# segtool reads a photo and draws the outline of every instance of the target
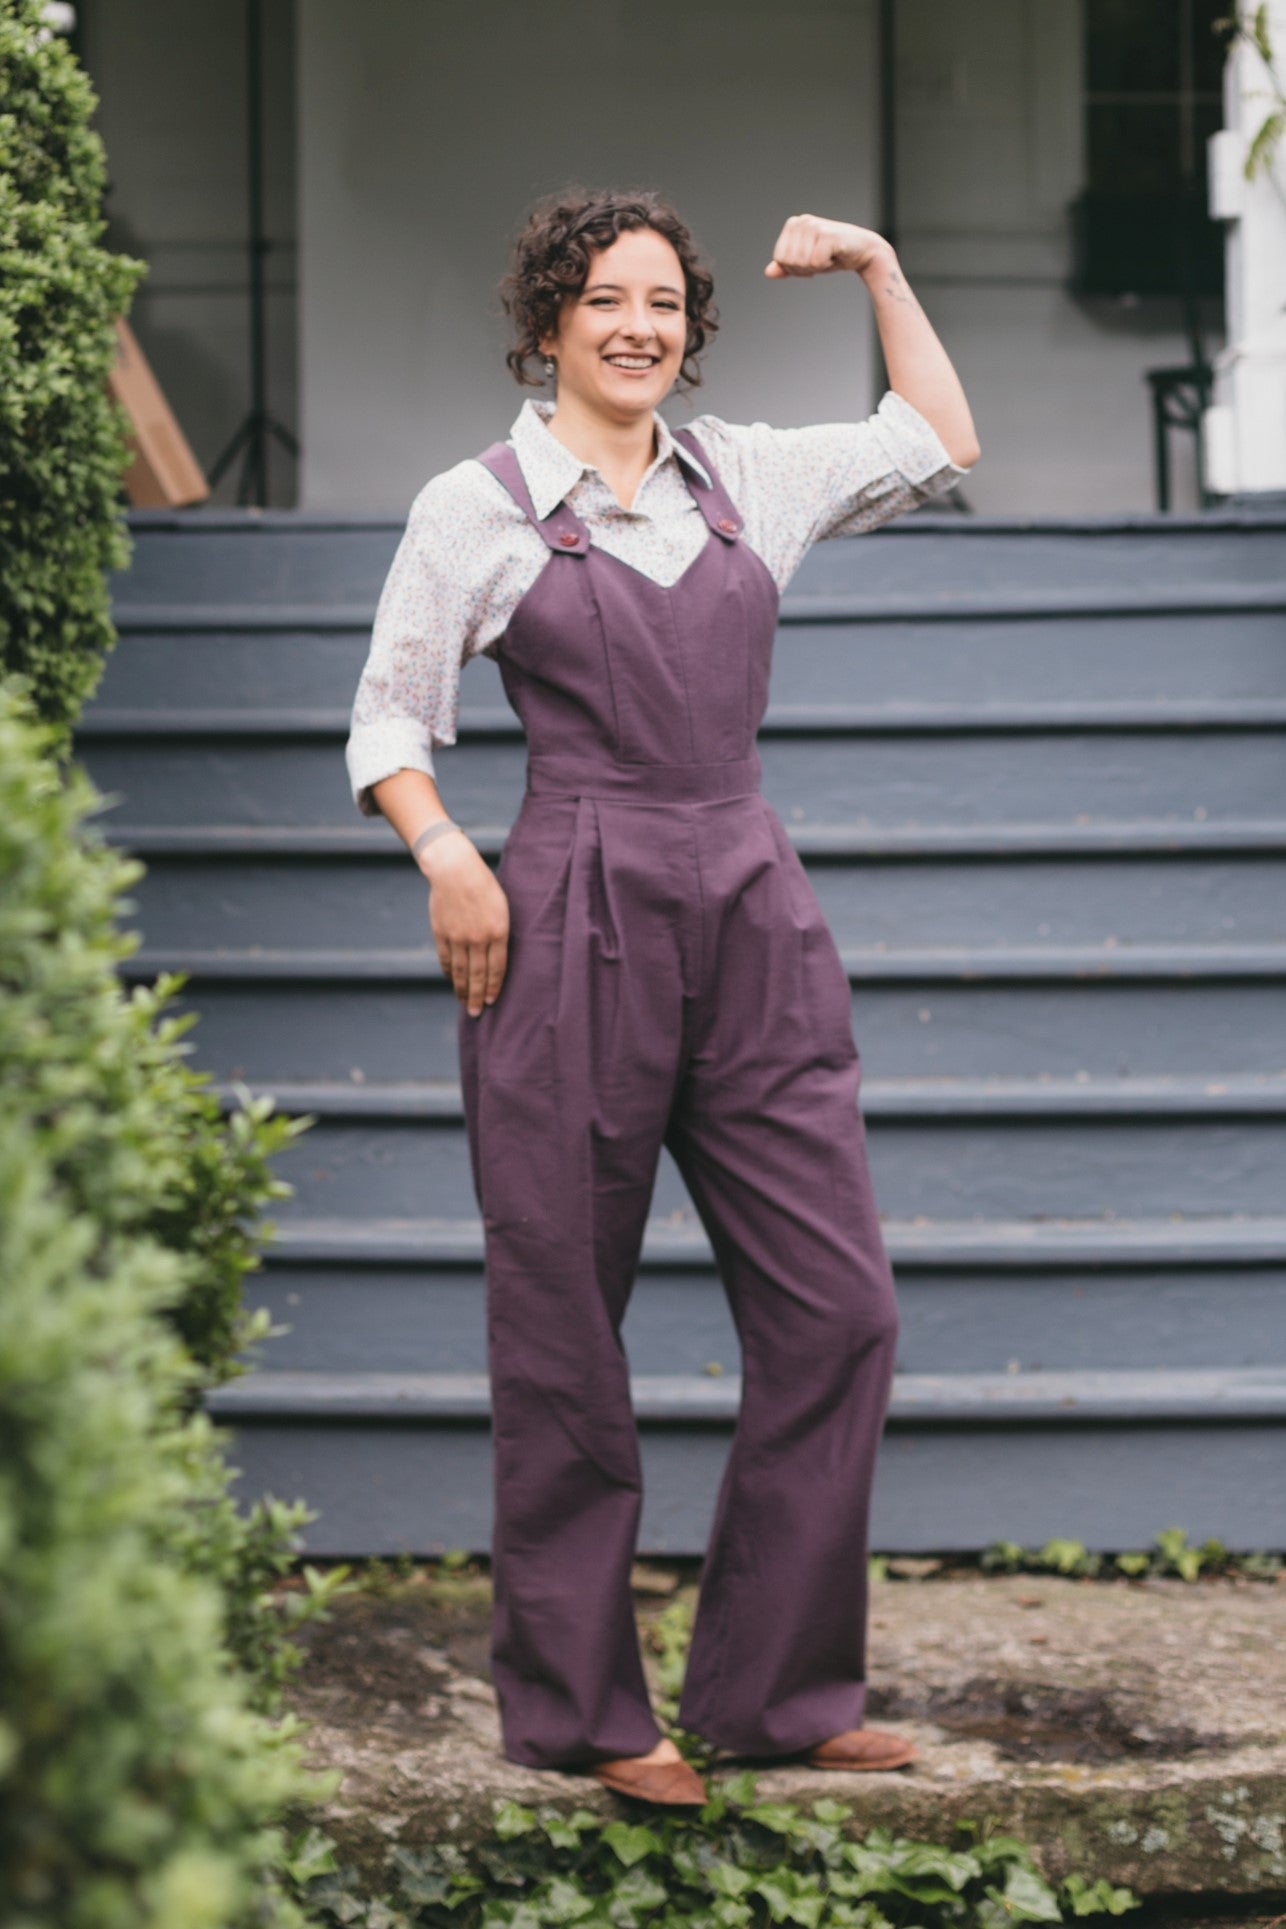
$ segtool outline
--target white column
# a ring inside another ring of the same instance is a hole
[[[1268,70],[1254,45],[1239,39],[1227,59],[1224,78],[1224,129],[1207,143],[1210,215],[1226,223],[1227,346],[1215,355],[1213,404],[1202,417],[1203,454],[1208,488],[1223,496],[1286,492],[1286,137],[1279,143],[1271,168],[1246,181],[1243,170],[1250,142],[1275,104]],[[1266,8],[1269,44],[1277,74],[1286,74],[1286,0],[1270,0]]]

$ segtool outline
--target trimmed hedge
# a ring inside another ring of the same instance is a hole
[[[147,264],[100,246],[106,167],[102,141],[90,123],[98,98],[65,42],[43,25],[40,0],[0,0],[0,556],[0,671],[28,676],[40,711],[57,729],[57,754],[69,753],[71,726],[101,678],[104,659],[114,644],[105,572],[127,565],[131,545],[120,508],[122,474],[128,462],[128,417],[105,387],[116,353],[115,318],[125,313]]]
[[[216,1254],[215,1275],[231,1278],[245,1253],[237,1220],[269,1186],[262,1160],[287,1127],[255,1117],[223,1159],[213,1145],[199,1083],[152,1025],[159,994],[124,995],[112,962],[138,942],[111,923],[119,889],[143,867],[80,830],[98,795],[79,766],[64,780],[48,754],[50,729],[31,715],[29,697],[0,684],[0,1649],[0,1881],[5,1929],[194,1929],[297,1924],[306,1919],[278,1887],[283,1821],[334,1787],[305,1773],[294,1719],[269,1720],[292,1650],[262,1583],[290,1557],[290,1530],[306,1510],[270,1503],[245,1521],[232,1508],[220,1434],[198,1404],[208,1369],[184,1344],[182,1310]],[[205,1236],[184,1249],[196,1192],[211,1169],[223,1180],[198,1215]],[[321,1612],[329,1580],[301,1610]]]
[[[23,1118],[0,1115],[0,1274],[6,1282],[0,1348],[0,1875],[6,1929],[227,1929],[234,1924],[296,1925],[307,1919],[281,1894],[275,1874],[286,1846],[279,1819],[287,1806],[319,1796],[324,1785],[305,1775],[294,1723],[273,1724],[252,1709],[246,1679],[227,1662],[220,1586],[175,1558],[195,1505],[218,1505],[223,1483],[207,1420],[183,1414],[181,1396],[194,1369],[158,1310],[184,1288],[176,1258],[151,1241],[121,1240],[104,1256],[94,1220],[71,1213]]]
[[[335,1778],[306,1772],[294,1718],[279,1719],[284,1681],[301,1657],[289,1633],[346,1585],[342,1568],[287,1595],[269,1584],[294,1565],[307,1506],[264,1498],[242,1514],[232,1503],[221,1435],[201,1408],[204,1389],[245,1369],[239,1356],[269,1330],[267,1312],[246,1313],[243,1278],[259,1261],[263,1204],[291,1189],[272,1178],[270,1159],[312,1120],[283,1120],[242,1088],[227,1120],[208,1077],[184,1066],[182,1034],[196,1019],[164,1011],[186,976],[171,973],[127,996],[115,967],[140,941],[115,923],[144,865],[112,848],[85,823],[103,801],[72,754],[72,729],[114,643],[106,572],[129,562],[128,532],[118,510],[129,423],[105,387],[115,352],[115,323],[145,265],[100,249],[103,147],[88,123],[97,99],[66,45],[43,25],[39,0],[0,1],[0,1017],[0,1922],[19,1929],[294,1929],[308,1918],[279,1878],[291,1855],[283,1829],[333,1790]]]
[[[90,1216],[100,1229],[100,1242],[146,1234],[172,1251],[186,1287],[170,1316],[209,1385],[246,1370],[236,1355],[268,1331],[267,1313],[245,1311],[243,1277],[260,1264],[261,1206],[291,1189],[272,1174],[270,1160],[313,1121],[273,1114],[271,1098],[244,1099],[226,1121],[209,1075],[186,1066],[180,1041],[197,1014],[167,1015],[164,1008],[187,978],[170,972],[127,996],[116,973],[117,962],[139,948],[139,934],[118,927],[116,914],[134,908],[125,892],[146,870],[141,860],[111,847],[86,820],[102,806],[102,797],[79,763],[61,772],[53,762],[56,728],[35,716],[30,691],[17,682],[0,685],[0,1064],[7,1106],[22,1110],[72,1209]]]

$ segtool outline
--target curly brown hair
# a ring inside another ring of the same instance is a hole
[[[505,360],[518,383],[540,387],[543,377],[529,375],[526,363],[541,356],[540,338],[557,332],[563,301],[579,293],[587,281],[592,255],[610,246],[623,231],[651,228],[671,241],[684,271],[687,330],[685,351],[676,388],[696,388],[703,379],[696,359],[718,328],[712,276],[699,255],[691,233],[672,205],[655,190],[590,190],[578,184],[564,188],[536,204],[513,245],[510,269],[497,288],[505,311],[515,326],[517,339]]]

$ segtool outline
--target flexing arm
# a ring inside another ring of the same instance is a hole
[[[861,276],[873,301],[890,387],[919,411],[936,431],[953,462],[966,469],[979,459],[980,448],[964,391],[948,355],[903,274],[892,245],[874,231],[850,223],[804,214],[790,217],[782,227],[764,274],[773,279],[833,272],[856,272]]]

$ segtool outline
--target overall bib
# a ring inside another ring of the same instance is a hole
[[[684,1727],[737,1754],[786,1755],[863,1721],[869,1491],[889,1395],[898,1322],[893,1280],[870,1187],[848,979],[814,892],[778,816],[761,794],[756,734],[766,709],[779,594],[700,444],[677,431],[714,480],[712,489],[680,465],[709,526],[701,553],[667,589],[595,545],[566,501],[539,521],[512,449],[498,442],[479,458],[511,493],[551,550],[498,645],[500,675],[528,740],[527,786],[496,871],[511,906],[507,974],[495,1004],[457,1022],[472,1177],[484,1227],[494,1490],[492,1663],[506,1758],[528,1766],[563,1767],[650,1750],[659,1737],[641,1664],[629,1584],[642,1501],[641,1464],[622,1333],[663,1144],[675,1161],[710,1240],[742,1349],[743,1394],[703,1569],[678,1718]]]

